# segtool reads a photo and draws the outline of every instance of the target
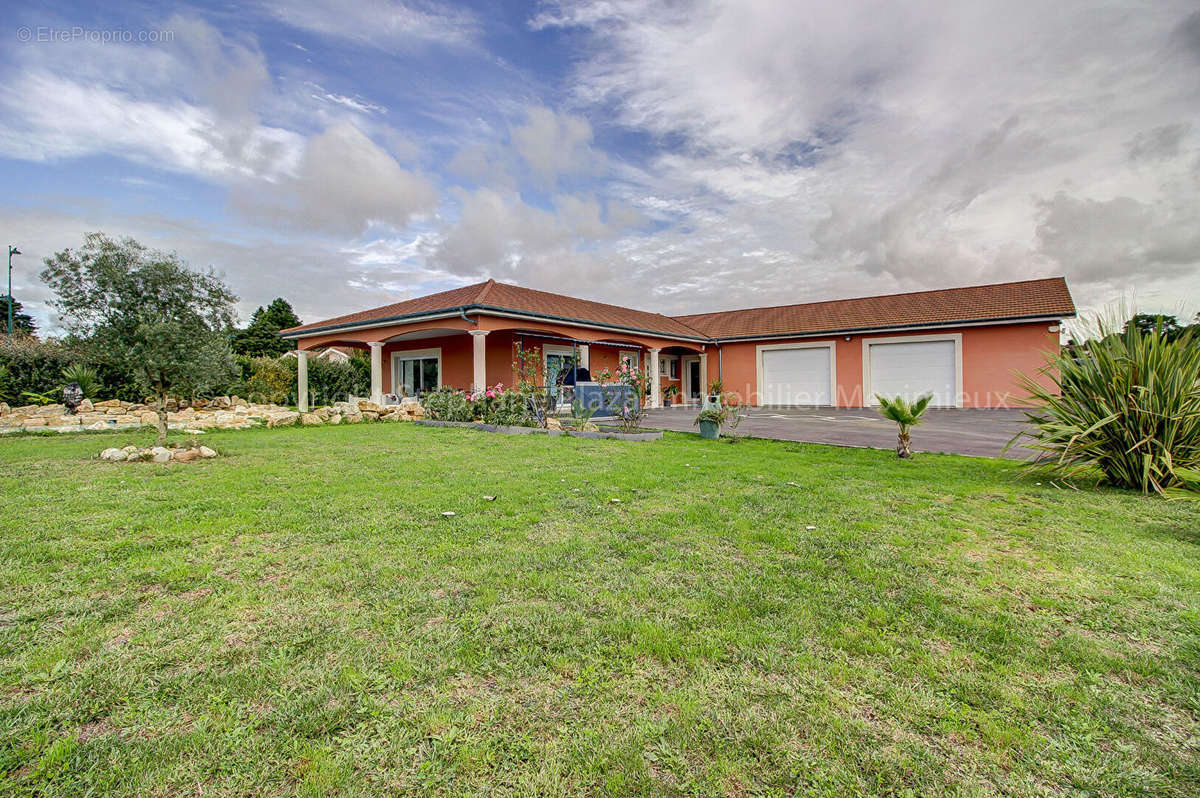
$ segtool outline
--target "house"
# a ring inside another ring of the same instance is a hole
[[[1021,407],[1024,394],[1018,374],[1036,377],[1048,353],[1058,350],[1060,322],[1076,313],[1065,279],[1051,278],[989,285],[678,316],[665,315],[489,281],[284,330],[280,334],[308,352],[335,346],[370,349],[372,398],[379,402],[384,393],[412,395],[444,386],[463,388],[513,382],[516,351],[538,351],[544,372],[574,358],[594,374],[624,362],[646,370],[651,380],[650,406],[660,406],[666,385],[677,384],[685,401],[697,402],[711,380],[719,379],[740,403],[755,405],[864,407],[875,403],[875,395],[933,395],[936,406],[972,408]],[[301,404],[307,403],[306,359],[299,358]]]
[[[332,346],[320,351],[311,351],[306,353],[307,357],[314,359],[324,360],[337,363],[345,363],[349,361],[354,351],[352,347]],[[298,357],[298,350],[290,350],[281,357],[289,357],[293,358]]]

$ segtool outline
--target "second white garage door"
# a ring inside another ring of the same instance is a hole
[[[896,396],[914,399],[926,394],[933,394],[932,406],[954,407],[957,394],[956,355],[956,344],[954,340],[869,343],[870,385],[869,401],[874,405],[876,393],[889,398]]]
[[[826,406],[832,404],[831,387],[831,349],[826,346],[816,347],[767,349],[761,350],[762,386],[761,404],[772,405],[809,405]]]

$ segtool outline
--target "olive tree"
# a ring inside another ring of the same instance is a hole
[[[227,343],[233,325],[235,297],[215,273],[194,271],[175,254],[149,249],[129,237],[116,241],[99,232],[86,235],[84,245],[76,250],[66,249],[46,259],[41,278],[58,296],[51,303],[67,329],[95,349],[97,355],[123,365],[142,389],[153,396],[158,417],[158,445],[165,444],[167,429],[167,404],[170,394],[193,395],[218,386],[231,378],[235,365]]]

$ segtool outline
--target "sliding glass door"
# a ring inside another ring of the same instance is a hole
[[[394,378],[395,392],[402,396],[417,396],[428,391],[436,390],[440,383],[440,356],[422,353],[411,356],[401,355],[394,359]]]

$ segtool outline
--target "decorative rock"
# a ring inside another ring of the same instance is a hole
[[[103,450],[99,455],[101,459],[116,462],[125,461],[128,457],[130,453],[118,448],[113,447]]]
[[[96,402],[94,403],[94,407],[99,408],[117,408],[121,407],[121,400],[113,399]]]
[[[365,414],[369,412],[379,414],[385,411],[383,407],[373,402],[366,400],[359,400],[357,404],[359,410]]]
[[[555,418],[551,417],[546,419],[546,428],[552,430],[562,430],[562,425],[560,421]]]
[[[304,413],[300,415],[300,421],[302,425],[321,425],[323,422],[322,418],[318,415],[314,413]]]
[[[213,458],[218,456],[218,452],[207,446],[200,446],[198,449],[198,453],[201,458]]]
[[[151,459],[157,463],[165,463],[170,461],[172,457],[172,453],[171,450],[160,446],[156,446],[151,449]]]
[[[47,426],[47,419],[44,417],[33,417],[25,419],[25,420],[23,425],[27,427],[38,427]]]
[[[329,416],[327,423],[333,425],[342,424],[343,416],[339,413],[334,413]]]
[[[294,425],[300,419],[300,414],[294,411],[283,411],[274,413],[267,416],[267,427],[287,426]]]
[[[171,454],[171,459],[178,462],[187,462],[197,458],[199,456],[197,451],[194,449],[177,449]]]
[[[0,402],[0,417],[11,413],[11,407],[5,402]],[[87,402],[86,398],[84,401]]]
[[[79,405],[76,410],[77,413],[83,413],[92,412],[94,408],[90,399],[84,398]]]

